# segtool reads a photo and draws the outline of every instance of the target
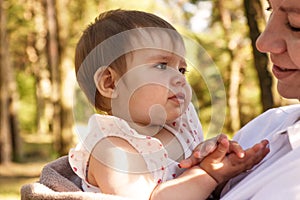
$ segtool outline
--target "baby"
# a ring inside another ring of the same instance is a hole
[[[244,151],[237,143],[229,141],[225,135],[221,135],[207,142],[203,141],[201,126],[194,108],[191,102],[191,89],[184,75],[186,71],[185,50],[183,39],[173,26],[164,20],[152,14],[139,11],[112,10],[101,14],[96,21],[86,29],[77,45],[75,60],[77,80],[81,88],[94,108],[108,114],[95,114],[91,116],[88,125],[89,129],[87,135],[79,135],[80,142],[75,148],[70,150],[69,161],[73,170],[82,180],[82,187],[85,192],[99,192],[118,195],[135,199],[206,199],[217,186],[238,174],[250,168],[264,158],[269,151],[265,140]],[[212,148],[206,148],[210,143]]]

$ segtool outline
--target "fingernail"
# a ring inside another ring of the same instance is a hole
[[[269,141],[267,139],[263,139],[265,140],[260,141],[266,144],[269,144]]]
[[[245,155],[245,153],[240,153],[240,158],[243,158]]]
[[[194,157],[199,158],[201,157],[201,155],[200,151],[195,151],[194,153]]]
[[[178,167],[181,168],[182,168],[179,162]]]

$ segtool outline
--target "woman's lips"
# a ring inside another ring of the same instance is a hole
[[[295,73],[295,72],[299,72],[299,69],[288,69],[280,67],[276,65],[273,65],[272,71],[274,75],[277,79],[283,79]]]

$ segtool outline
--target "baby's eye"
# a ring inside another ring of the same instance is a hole
[[[167,69],[167,63],[160,63],[154,66],[158,69],[164,70]]]
[[[187,69],[185,68],[179,68],[179,72],[183,74],[185,74],[187,71]]]

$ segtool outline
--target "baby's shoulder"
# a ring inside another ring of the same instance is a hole
[[[112,116],[93,115],[90,120],[88,125],[89,129],[88,131],[89,133],[88,138],[90,146],[105,146],[107,142],[113,145],[118,148],[126,151],[131,152],[135,151],[141,154],[152,152],[160,151],[164,149],[162,144],[159,140],[155,138],[150,136],[146,136],[139,133],[134,129],[130,127],[128,123],[124,120],[120,118]],[[103,139],[106,142],[102,142]]]

